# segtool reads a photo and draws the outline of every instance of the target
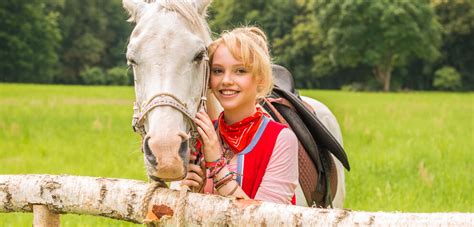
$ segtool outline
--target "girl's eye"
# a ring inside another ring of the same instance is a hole
[[[244,68],[240,68],[235,71],[239,74],[246,74],[247,72],[248,71]]]
[[[214,74],[219,74],[223,72],[223,70],[218,68],[214,68],[210,71]]]

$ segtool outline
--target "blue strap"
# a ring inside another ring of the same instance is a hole
[[[269,118],[263,116],[263,120],[261,124],[251,142],[243,151],[238,154],[237,165],[237,174],[238,172],[237,179],[236,179],[240,186],[241,184],[242,186],[243,167],[244,155],[252,151],[260,139],[270,120]]]

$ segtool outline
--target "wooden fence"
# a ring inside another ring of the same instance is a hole
[[[58,175],[0,175],[0,212],[34,212],[34,226],[50,226],[59,225],[59,214],[66,213],[92,215],[100,216],[137,223],[144,223],[177,226],[175,225],[236,226],[246,225],[279,226],[345,226],[349,225],[374,226],[474,226],[474,213],[413,213],[363,212],[340,209],[321,209],[282,205],[251,200],[246,200],[210,195],[206,195],[155,187],[156,185],[134,180]]]

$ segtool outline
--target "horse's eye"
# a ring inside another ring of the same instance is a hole
[[[197,63],[201,62],[204,58],[205,54],[205,51],[203,50],[196,54],[193,60],[193,62]]]
[[[131,67],[138,65],[137,64],[134,59],[127,59],[127,65]]]

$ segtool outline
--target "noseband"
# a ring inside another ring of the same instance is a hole
[[[188,123],[189,127],[189,131],[187,132],[190,137],[191,141],[191,145],[194,145],[199,136],[194,118],[193,113],[186,104],[174,95],[169,93],[157,93],[148,100],[144,105],[140,105],[137,101],[134,102],[134,106],[133,108],[134,112],[132,120],[132,127],[135,132],[141,135],[142,139],[144,139],[147,133],[144,124],[145,121],[149,112],[151,112],[154,108],[162,106],[168,106],[173,108],[177,110],[183,114]],[[203,59],[200,64],[204,64],[204,69],[205,73],[200,94],[200,99],[199,104],[196,111],[200,111],[202,109],[207,111],[206,103],[207,97],[207,89],[209,81],[210,76],[209,63],[209,59],[207,51],[205,51]]]

